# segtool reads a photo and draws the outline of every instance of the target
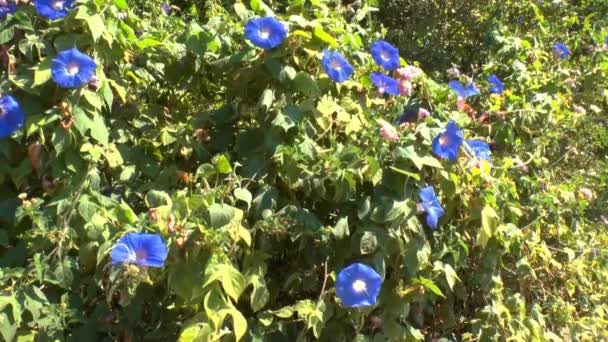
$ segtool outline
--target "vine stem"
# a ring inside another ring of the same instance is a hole
[[[60,234],[60,240],[56,248],[48,255],[47,260],[54,254],[56,253],[59,258],[61,258],[63,253],[63,249],[65,241],[66,236],[68,232],[69,226],[75,212],[76,205],[77,205],[84,189],[87,184],[89,173],[93,170],[90,165],[83,179],[76,192],[76,195],[71,204],[68,211],[65,212],[63,216],[63,227]]]
[[[318,300],[320,302],[325,291],[328,277],[328,263],[329,257],[327,257],[325,262],[324,263],[324,279],[322,285],[322,286]]]

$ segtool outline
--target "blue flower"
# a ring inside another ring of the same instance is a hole
[[[96,63],[93,59],[74,48],[62,51],[52,60],[51,72],[53,80],[63,88],[76,88],[88,83],[95,74]]]
[[[19,105],[16,101],[12,96],[8,95],[0,98],[0,138],[4,138],[10,136],[14,132],[23,126],[24,120],[24,114],[21,109]]]
[[[463,134],[456,124],[452,119],[443,131],[434,138],[432,146],[433,152],[440,157],[446,159],[450,161],[457,159],[460,145],[463,143]]]
[[[470,83],[467,87],[465,87],[458,81],[454,80],[449,82],[449,86],[452,90],[456,92],[456,93],[459,98],[465,99],[471,96],[481,95],[480,94],[479,90],[475,87],[474,83]]]
[[[399,53],[398,49],[393,46],[389,43],[383,40],[379,40],[374,43],[371,47],[371,53],[374,60],[378,65],[387,70],[392,70],[399,67],[400,64]]]
[[[419,194],[422,201],[422,206],[426,214],[426,222],[428,226],[434,230],[437,229],[438,221],[440,217],[444,215],[445,212],[437,198],[434,191],[433,187],[428,187],[421,189]]]
[[[496,94],[500,94],[502,93],[504,89],[504,85],[496,75],[491,75],[487,80],[490,85],[490,92]]]
[[[381,94],[387,93],[393,95],[399,95],[398,82],[394,79],[379,72],[375,72],[371,74],[371,80],[376,86]]]
[[[492,160],[491,155],[491,151],[489,146],[490,145],[485,142],[480,140],[467,140],[466,143],[470,148],[478,160],[485,160],[489,162],[493,161]]]
[[[374,269],[367,265],[360,263],[354,263],[341,270],[337,276],[336,281],[336,293],[342,304],[348,307],[358,307],[375,305],[382,281],[382,278]]]
[[[263,18],[251,19],[247,24],[245,30],[245,37],[249,40],[256,46],[268,50],[272,49],[280,45],[287,36],[287,32],[286,28],[283,24],[272,17],[261,17]]]
[[[555,43],[553,47],[553,52],[557,57],[561,59],[565,59],[569,57],[570,53],[570,52],[566,45],[562,43]]]
[[[62,18],[68,15],[73,6],[75,0],[34,0],[34,4],[38,14],[42,16],[52,20]]]
[[[14,13],[16,10],[16,4],[12,2],[7,2],[7,0],[0,0],[0,19],[2,19],[8,15]]]
[[[341,83],[348,79],[354,71],[354,69],[352,66],[344,56],[338,52],[329,50],[323,50],[322,66],[330,79],[336,82]]]
[[[608,45],[608,36],[606,36],[605,40],[605,44]]]
[[[159,234],[141,233],[127,233],[119,239],[112,249],[111,254],[111,260],[112,264],[123,263],[136,264],[141,266],[158,267],[162,267],[166,258],[168,253],[166,244]]]
[[[161,9],[165,14],[169,14],[169,13],[171,9],[169,5],[167,3],[163,2],[161,5]]]

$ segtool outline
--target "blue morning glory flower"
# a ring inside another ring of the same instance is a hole
[[[38,14],[42,16],[52,20],[62,18],[68,15],[73,6],[75,0],[34,0],[34,4]]]
[[[504,89],[504,85],[496,75],[491,75],[487,80],[490,85],[490,92],[496,94],[500,94],[502,93]]]
[[[553,48],[553,52],[557,57],[561,59],[565,59],[569,57],[570,53],[570,52],[566,45],[562,43],[556,43]]]
[[[473,96],[480,95],[480,91],[475,87],[474,83],[470,83],[467,87],[465,87],[458,81],[454,80],[449,82],[449,87],[454,91],[455,91],[458,97],[461,98],[465,99],[471,96]]]
[[[12,96],[7,95],[0,98],[0,138],[4,138],[10,136],[14,132],[23,126],[24,120],[24,114],[21,109],[20,106]]]
[[[492,160],[491,155],[491,151],[489,146],[490,145],[485,142],[480,140],[467,140],[466,143],[470,148],[473,152],[476,158],[481,161],[481,160],[485,160],[489,162],[493,161]]]
[[[0,19],[2,19],[8,15],[9,14],[11,14],[15,12],[17,8],[15,3],[11,2],[9,2],[6,0],[0,0]]]
[[[452,119],[443,131],[434,138],[432,145],[433,152],[440,157],[446,159],[450,161],[457,159],[460,145],[463,143],[463,134],[456,124]]]
[[[51,71],[53,80],[63,88],[76,88],[88,83],[95,74],[96,62],[86,54],[84,54],[75,48],[62,51],[52,60]]]
[[[336,82],[341,83],[348,79],[354,71],[353,67],[343,55],[336,51],[324,50],[323,52],[322,65],[325,71],[330,79]]]
[[[605,44],[608,45],[608,36],[606,36],[605,40]]]
[[[375,305],[382,281],[381,276],[372,268],[365,264],[359,263],[355,263],[346,267],[339,272],[336,279],[336,293],[342,304],[348,307],[358,307]]]
[[[263,18],[250,19],[245,28],[245,37],[249,40],[256,46],[268,50],[272,49],[280,45],[287,36],[287,31],[284,25],[273,17],[261,17]]]
[[[112,264],[123,263],[134,264],[142,266],[155,267],[162,267],[166,258],[168,253],[166,244],[159,234],[141,233],[131,233],[126,234],[119,239],[112,249],[111,254],[111,260]]]
[[[389,43],[383,40],[377,40],[371,47],[371,53],[374,60],[378,65],[387,70],[392,70],[399,67],[400,63],[398,49],[393,46]]]
[[[169,13],[171,9],[169,5],[167,3],[163,2],[161,5],[161,9],[165,14],[169,14]]]
[[[381,73],[375,72],[371,74],[371,80],[376,86],[381,94],[387,93],[393,95],[399,95],[398,82],[394,79]]]
[[[444,215],[445,212],[437,198],[434,191],[433,187],[430,186],[425,188],[421,189],[419,194],[422,201],[422,206],[426,214],[426,222],[428,226],[434,230],[437,229],[438,222],[440,217]]]

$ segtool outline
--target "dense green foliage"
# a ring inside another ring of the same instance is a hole
[[[602,1],[410,1],[350,2],[334,0],[248,1],[176,1],[166,14],[159,1],[81,0],[67,17],[53,22],[40,17],[32,6],[22,3],[15,14],[0,20],[1,93],[16,97],[27,117],[24,127],[0,142],[0,336],[6,340],[296,341],[511,340],[599,340],[608,338],[608,274],[607,167],[608,51],[602,47],[608,32],[608,6]],[[399,45],[403,65],[419,63],[423,70],[410,97],[379,96],[369,74],[378,70],[368,49],[380,37]],[[170,252],[163,269],[110,264],[109,254],[116,240],[129,231],[156,232],[165,238]],[[337,299],[334,284],[337,272],[354,261],[371,265],[384,278],[377,305],[360,309],[345,308]],[[473,168],[464,150],[455,163],[437,159],[431,149],[432,140],[452,118],[468,138],[486,139],[493,147],[493,163]],[[61,89],[51,80],[51,60],[58,52],[76,46],[97,61],[98,88]],[[289,25],[289,36],[278,48],[264,52],[246,40],[243,33],[248,19],[272,14]],[[445,69],[456,66],[477,83],[483,95],[471,98],[467,112],[458,111]],[[339,49],[356,69],[352,77],[341,85],[331,81],[321,67],[322,50]],[[430,230],[417,208],[420,188],[432,186],[446,212],[437,230]],[[406,108],[428,108],[430,117],[399,127],[400,140],[391,143],[379,134],[379,118],[394,123]],[[505,93],[489,95],[486,77],[496,73],[505,83]],[[552,54],[553,44],[560,41],[570,47],[571,57],[561,61]]]

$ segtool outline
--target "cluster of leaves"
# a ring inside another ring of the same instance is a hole
[[[531,1],[487,3],[488,8],[526,12],[526,30],[513,30],[497,22],[489,46],[481,52],[484,67],[468,75],[479,81],[494,73],[505,82],[505,93],[491,96],[484,81],[477,83],[482,91],[463,112],[456,110],[456,100],[446,84],[421,74],[408,97],[379,96],[368,75],[377,70],[368,47],[381,37],[371,3],[318,0],[223,2],[179,1],[168,7],[159,1],[83,0],[63,20],[47,21],[26,4],[0,22],[1,59],[4,64],[0,89],[16,97],[26,115],[25,127],[0,142],[0,335],[6,340],[65,340],[132,339],[193,341],[298,339],[343,340],[502,339],[545,340],[606,338],[608,262],[608,233],[600,218],[607,195],[606,131],[601,125],[607,102],[608,53],[603,50],[606,23],[587,9],[590,4],[539,7]],[[170,252],[164,267],[157,269],[110,265],[109,253],[116,240],[129,231],[150,231],[164,236]],[[335,298],[335,273],[355,260],[372,266],[384,278],[377,305],[359,310],[347,309]],[[493,165],[474,169],[464,154],[452,163],[433,157],[432,140],[452,118],[468,138],[481,138],[493,144]],[[59,52],[76,46],[97,61],[98,88],[60,89],[51,79],[51,60]],[[275,15],[289,26],[288,38],[277,48],[267,52],[256,48],[244,38],[244,27],[250,18]],[[320,63],[323,49],[340,50],[356,69],[350,79],[338,85],[327,77]],[[437,230],[430,230],[416,210],[420,188],[433,186],[445,210]],[[404,111],[429,109],[428,118],[400,126],[398,141],[384,140],[376,121],[395,122]],[[568,60],[554,59],[551,46],[560,39],[573,51]],[[450,44],[425,47],[431,54],[460,41],[459,35],[443,36]],[[584,52],[582,42],[594,42],[593,52]],[[451,17],[426,15],[438,21]],[[591,198],[578,190],[590,188]],[[454,17],[449,24],[462,29]]]

